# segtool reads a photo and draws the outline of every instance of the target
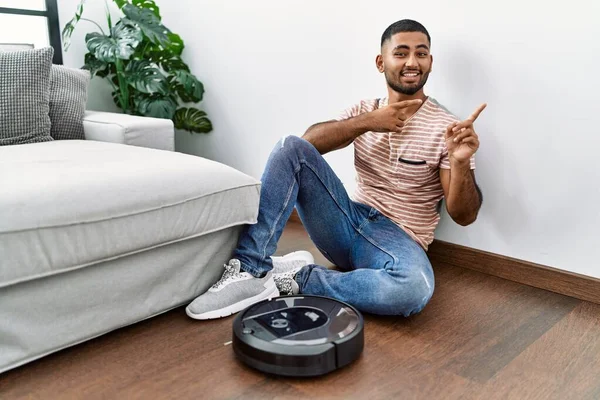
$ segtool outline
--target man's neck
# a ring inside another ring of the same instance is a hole
[[[391,104],[397,102],[408,100],[412,100],[419,99],[423,102],[419,105],[407,108],[406,109],[406,113],[408,117],[409,117],[416,113],[420,108],[424,104],[428,97],[424,93],[423,88],[413,95],[406,95],[395,91],[388,87],[388,104]]]
[[[402,101],[419,99],[423,101],[423,104],[427,100],[428,96],[426,96],[423,89],[419,90],[418,92],[413,95],[407,95],[399,93],[388,87],[388,102],[389,104]]]

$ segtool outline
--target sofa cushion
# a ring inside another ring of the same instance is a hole
[[[85,140],[83,122],[87,100],[88,91],[88,87],[90,80],[90,73],[86,70],[70,68],[58,65],[52,65],[50,76],[49,113],[51,124],[51,135],[55,140],[76,139]]]
[[[237,225],[256,222],[261,182],[228,166],[199,157],[177,153],[118,144],[90,141],[68,140],[0,147],[0,283],[0,287],[90,266],[104,262]]]
[[[50,71],[54,50],[50,47],[40,49],[24,50],[9,52],[0,52],[0,146],[38,142],[51,141],[50,130],[49,105],[49,85]]]

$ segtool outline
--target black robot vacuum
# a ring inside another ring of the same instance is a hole
[[[232,346],[237,357],[246,364],[260,371],[277,375],[299,377],[319,376],[330,372],[349,364],[360,356],[364,347],[363,318],[359,311],[348,304],[326,297],[307,295],[297,295],[279,297],[257,303],[240,312],[234,321]]]

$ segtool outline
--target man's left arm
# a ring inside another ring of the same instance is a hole
[[[461,122],[456,122],[448,126],[445,137],[448,154],[450,169],[440,169],[440,178],[444,193],[448,213],[455,222],[463,226],[469,225],[475,221],[482,203],[482,194],[476,183],[474,172],[471,168],[470,160],[479,148],[479,140],[472,124],[487,105],[483,104],[468,118]]]

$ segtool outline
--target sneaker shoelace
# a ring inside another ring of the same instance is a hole
[[[286,296],[284,295],[289,295],[294,294],[294,291],[292,285],[293,274],[291,273],[285,273],[287,274],[282,274],[282,275],[275,278],[275,284],[276,284],[280,294]]]
[[[274,278],[277,281],[282,281],[292,279],[296,273],[296,271],[288,271],[286,272],[277,274]]]
[[[237,268],[229,264],[224,264],[225,271],[222,276],[220,280],[215,283],[212,287],[214,289],[218,289],[231,281],[235,279],[241,278],[245,275]]]
[[[274,276],[274,280],[281,294],[285,295],[289,295],[293,294],[292,283],[295,273],[291,271],[290,272],[282,273]]]

